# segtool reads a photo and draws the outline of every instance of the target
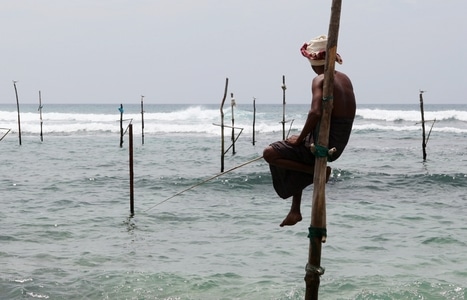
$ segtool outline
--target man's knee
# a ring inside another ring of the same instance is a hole
[[[277,153],[270,145],[263,150],[263,158],[269,163],[275,159],[276,157],[277,159]]]

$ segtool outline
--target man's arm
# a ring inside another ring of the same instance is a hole
[[[312,99],[311,108],[308,114],[306,121],[302,130],[300,134],[296,140],[287,141],[291,144],[295,145],[299,145],[306,137],[308,135],[314,130],[317,124],[320,120],[322,113],[322,104],[323,90],[324,76],[320,75],[313,79],[312,84]]]

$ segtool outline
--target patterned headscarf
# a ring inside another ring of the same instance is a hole
[[[300,49],[303,56],[307,58],[310,62],[312,66],[323,66],[325,63],[326,48],[327,42],[327,38],[324,34],[313,39],[309,42],[304,44]],[[336,61],[340,64],[344,63],[340,55],[336,53]]]

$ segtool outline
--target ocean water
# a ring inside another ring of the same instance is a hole
[[[279,198],[274,192],[267,164],[261,159],[236,168],[261,156],[263,148],[282,137],[282,105],[257,105],[255,115],[251,104],[238,104],[233,111],[237,135],[243,129],[235,144],[235,155],[231,148],[225,155],[225,173],[217,177],[221,167],[221,139],[220,114],[218,105],[145,105],[143,146],[140,104],[124,104],[124,128],[133,120],[135,215],[130,215],[129,154],[129,133],[125,133],[123,148],[119,144],[119,103],[114,105],[43,105],[43,143],[40,139],[40,123],[37,105],[21,105],[22,146],[19,145],[16,105],[0,105],[0,182],[0,299],[304,299],[305,289],[304,277],[309,243],[307,236],[311,212],[312,185],[304,190],[302,207],[303,221],[291,227],[278,227],[289,208],[290,202]],[[322,265],[326,270],[321,278],[320,299],[467,299],[467,105],[425,105],[425,120],[435,120],[427,146],[427,159],[423,162],[419,104],[406,105],[359,105],[352,135],[348,147],[340,159],[332,163],[332,176],[326,187],[327,221],[328,238],[322,249]],[[309,105],[286,105],[287,135],[299,132],[306,117]],[[232,112],[229,104],[224,108],[226,125],[231,125]],[[225,128],[225,148],[231,144],[231,128]],[[255,142],[253,146],[253,116],[255,116]],[[427,134],[433,123],[427,122]]]

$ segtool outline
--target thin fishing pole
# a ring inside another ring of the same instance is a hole
[[[221,173],[215,175],[197,184],[185,189],[166,199],[145,210],[145,212],[149,211],[157,206],[162,204],[175,197],[185,192],[203,184],[222,175],[223,175],[239,168],[254,162],[262,158],[263,158],[263,155],[252,160],[246,162],[230,169]]]
[[[292,124],[293,126],[294,119],[292,119],[291,122],[288,133],[287,134],[287,138],[288,138],[292,129]]]
[[[432,131],[432,129],[436,121],[436,118],[434,119],[429,132],[426,140],[425,145],[427,144]]]
[[[129,125],[132,124],[133,119],[132,118],[130,119],[125,119],[121,121],[128,121],[129,120],[130,121],[125,130],[123,134],[123,135],[127,135],[126,134],[129,128]]]
[[[2,141],[5,136],[11,131],[11,129],[5,128],[0,128],[0,129],[5,130],[7,130],[5,134],[0,138],[0,141]]]

